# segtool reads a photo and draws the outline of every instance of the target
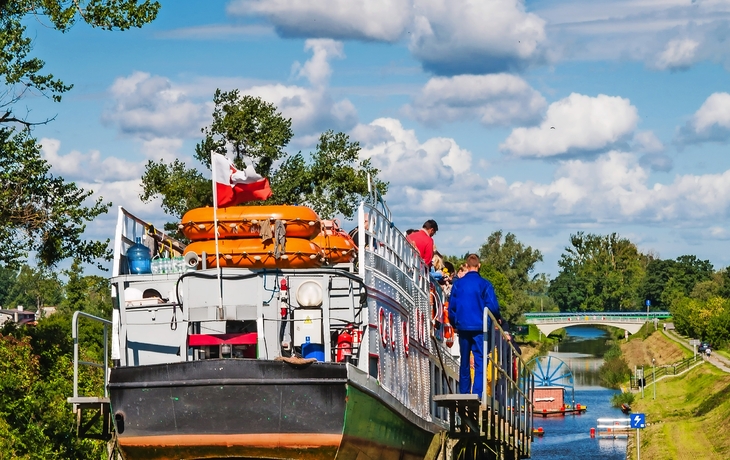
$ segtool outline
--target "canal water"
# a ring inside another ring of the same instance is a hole
[[[534,417],[534,427],[542,427],[545,433],[543,437],[535,437],[532,446],[532,460],[587,459],[624,460],[626,456],[626,439],[603,439],[590,437],[590,429],[596,427],[598,418],[625,418],[621,411],[611,406],[610,397],[618,391],[602,387],[597,373],[603,361],[603,356],[609,347],[606,343],[610,335],[603,330],[588,326],[573,326],[566,329],[568,336],[548,355],[561,360],[570,366],[574,382],[575,403],[587,406],[587,411],[580,415],[570,415],[563,417]],[[566,403],[570,402],[572,395],[566,391]]]

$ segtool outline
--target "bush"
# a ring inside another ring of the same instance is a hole
[[[620,408],[622,404],[632,405],[635,400],[635,394],[631,392],[623,392],[619,393],[614,393],[611,398],[611,403],[613,407]]]
[[[599,370],[599,377],[604,386],[615,389],[620,387],[621,384],[629,379],[631,372],[626,362],[621,355],[621,351],[617,344],[615,344],[604,354],[604,363]]]

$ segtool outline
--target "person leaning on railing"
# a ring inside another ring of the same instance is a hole
[[[460,371],[459,392],[477,394],[481,398],[483,387],[483,364],[484,348],[483,321],[484,309],[488,308],[500,324],[502,323],[498,301],[492,284],[479,274],[480,262],[477,254],[470,254],[466,260],[467,271],[452,287],[449,308],[449,318],[458,333],[461,354],[460,361]],[[487,343],[491,343],[491,337],[493,326],[489,317],[487,327]],[[472,384],[470,368],[470,352],[474,358],[474,379]]]

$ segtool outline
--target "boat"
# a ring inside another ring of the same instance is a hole
[[[204,261],[204,266],[209,267],[231,267],[254,268],[311,268],[321,266],[325,260],[323,251],[315,242],[302,238],[287,238],[283,247],[277,248],[276,242],[272,240],[262,241],[258,238],[240,238],[236,239],[219,239],[218,244],[218,252],[216,252],[216,240],[195,241],[186,246],[183,255],[188,257],[188,262],[196,266]]]
[[[631,411],[631,406],[625,403],[622,403],[620,408],[621,408],[622,413],[627,414],[629,414]]]
[[[257,263],[241,263],[254,252],[240,245],[256,243],[263,248],[259,238],[229,235],[219,239],[219,257],[212,239],[196,240],[186,246],[119,207],[111,281],[114,304],[111,326],[112,361],[107,384],[110,415],[118,447],[126,460],[147,459],[260,458],[273,459],[422,459],[436,434],[449,429],[449,412],[436,404],[432,398],[458,387],[458,360],[446,345],[441,322],[431,316],[433,296],[442,304],[445,296],[412,246],[392,223],[391,215],[380,199],[359,204],[357,226],[362,237],[359,247],[340,263],[323,265],[296,244],[319,246],[306,238],[289,236],[287,226],[286,251],[277,258],[266,252]],[[131,274],[125,253],[138,238],[155,254],[158,247],[166,247],[172,257],[185,256],[185,265],[170,273]],[[74,410],[84,405],[74,385]],[[193,229],[193,218],[182,226]]]
[[[178,227],[185,237],[192,241],[211,240],[215,239],[214,228],[215,217],[218,221],[219,238],[234,238],[257,237],[261,235],[262,226],[267,224],[272,227],[278,219],[285,226],[286,236],[291,237],[311,239],[319,234],[321,230],[320,220],[317,214],[310,208],[303,206],[277,205],[265,206],[234,206],[218,209],[214,217],[214,207],[205,207],[195,208],[185,213]]]
[[[529,457],[532,428],[532,405],[528,398],[535,381],[522,363],[515,369],[512,352],[490,353],[484,399],[451,394],[458,385],[458,359],[448,346],[456,334],[444,324],[444,294],[417,252],[394,224],[389,210],[380,196],[372,195],[358,207],[356,250],[342,260],[326,259],[313,239],[285,234],[285,250],[265,247],[260,237],[221,234],[217,250],[213,239],[199,239],[185,245],[119,206],[111,280],[113,305],[111,321],[77,311],[71,324],[74,341],[74,396],[67,398],[76,413],[78,436],[111,439],[124,459],[220,459],[225,458],[358,460],[364,458],[421,460],[458,421],[481,420],[490,442],[523,458]],[[104,338],[110,329],[111,366],[80,360],[78,333],[80,317],[104,323]],[[105,379],[104,396],[80,395],[79,365],[100,365]],[[144,273],[144,252],[140,245],[184,264],[172,264],[164,272]],[[493,334],[491,347],[509,347],[503,334]],[[103,421],[100,433],[87,434],[95,419]],[[252,249],[243,250],[245,244],[260,249],[251,262]],[[456,413],[457,407],[469,407],[469,413]],[[325,226],[325,230],[340,235],[341,231]],[[474,417],[479,406],[484,417]]]

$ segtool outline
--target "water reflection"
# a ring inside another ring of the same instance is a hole
[[[568,336],[548,354],[565,362],[571,368],[575,390],[575,402],[588,406],[587,412],[581,415],[552,418],[535,417],[535,427],[541,426],[545,431],[544,437],[535,439],[533,445],[532,458],[542,460],[584,458],[614,460],[624,460],[626,453],[626,439],[590,439],[590,428],[595,427],[597,418],[625,418],[621,411],[610,406],[610,397],[616,391],[602,387],[598,375],[598,371],[603,362],[603,356],[610,346],[607,342],[611,336],[605,331],[591,326],[574,326],[567,329]],[[568,393],[566,399],[572,398]]]

